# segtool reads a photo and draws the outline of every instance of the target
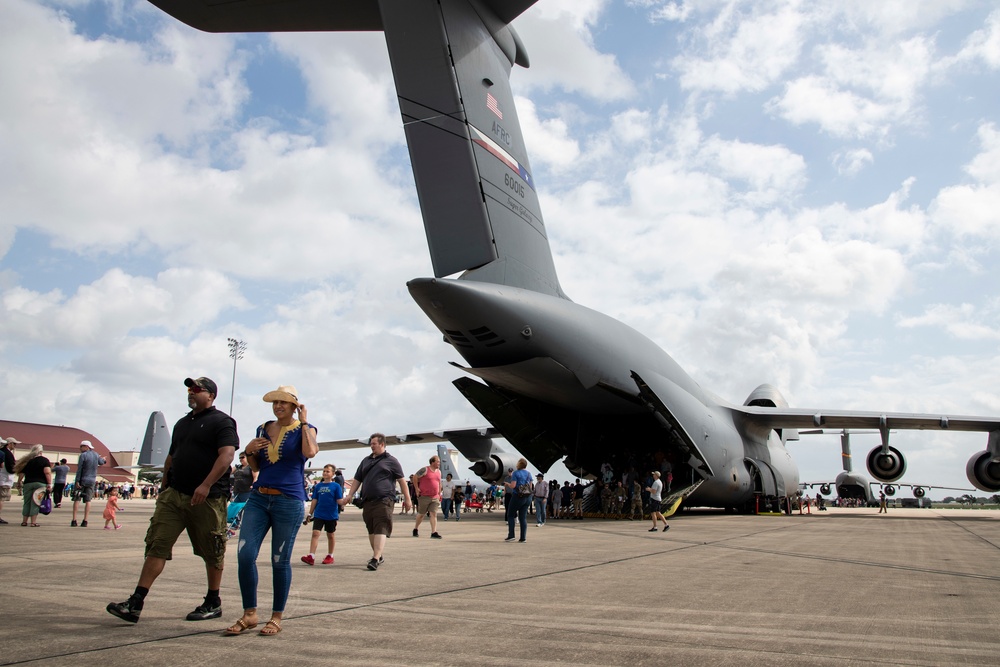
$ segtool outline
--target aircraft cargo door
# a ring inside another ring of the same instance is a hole
[[[745,457],[744,461],[753,482],[753,493],[762,495],[766,497],[778,497],[778,481],[772,468],[765,462]],[[783,488],[784,484],[779,485]]]

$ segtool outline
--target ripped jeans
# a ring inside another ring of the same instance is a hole
[[[257,557],[266,533],[271,530],[271,559],[273,583],[273,598],[272,611],[283,613],[291,585],[291,557],[296,536],[304,517],[304,505],[302,500],[283,495],[266,495],[253,491],[244,507],[238,540],[238,576],[244,609],[257,608]]]

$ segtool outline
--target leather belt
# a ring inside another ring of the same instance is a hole
[[[256,491],[262,494],[269,495],[281,495],[282,493],[280,490],[272,488],[266,487],[257,487]]]

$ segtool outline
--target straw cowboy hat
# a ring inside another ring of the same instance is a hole
[[[270,391],[263,396],[263,401],[271,403],[278,401],[283,401],[298,405],[299,401],[297,395],[297,390],[294,386],[288,385],[281,385],[275,391]]]

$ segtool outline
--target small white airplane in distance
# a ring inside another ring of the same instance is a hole
[[[409,293],[465,364],[453,364],[467,375],[452,382],[492,426],[443,432],[442,436],[474,463],[473,472],[487,481],[497,481],[519,456],[493,444],[493,438],[504,438],[537,469],[544,471],[564,457],[570,472],[596,474],[605,461],[620,469],[631,459],[640,467],[670,461],[675,485],[689,494],[685,504],[747,510],[759,499],[785,498],[798,492],[799,472],[785,445],[801,429],[878,429],[882,442],[867,457],[868,471],[883,484],[900,480],[906,468],[904,454],[889,444],[890,428],[987,432],[986,449],[973,455],[966,468],[970,482],[983,491],[1000,492],[1000,418],[825,409],[792,409],[776,388],[762,383],[741,405],[727,402],[699,386],[665,351],[630,326],[569,300],[559,283],[509,80],[512,68],[530,64],[525,46],[510,24],[536,0],[148,0],[193,28],[214,32],[383,31],[386,42],[435,276],[409,280]],[[419,433],[397,441],[419,441]],[[336,448],[336,443],[321,443],[321,449]]]

